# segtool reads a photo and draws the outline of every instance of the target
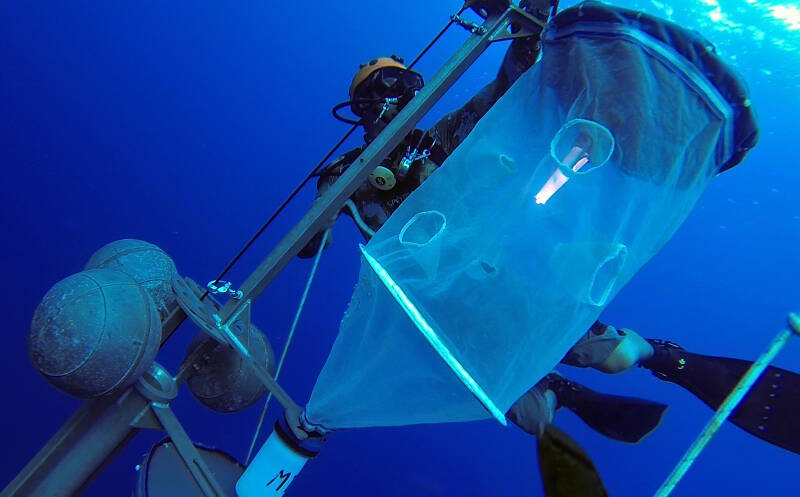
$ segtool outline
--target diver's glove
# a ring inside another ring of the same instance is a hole
[[[551,375],[547,375],[512,405],[507,414],[508,418],[523,430],[532,435],[538,437],[542,435],[547,427],[552,423],[557,407],[557,400],[553,391],[549,389]]]
[[[613,374],[625,371],[651,357],[654,350],[650,343],[633,330],[626,328],[618,328],[596,321],[589,330],[570,350],[561,362],[570,366],[583,367],[590,367],[605,373]]]
[[[573,346],[564,357],[561,362],[567,365],[584,368],[589,367],[596,367],[606,361],[625,339],[626,333],[612,326],[596,321],[584,335]]]

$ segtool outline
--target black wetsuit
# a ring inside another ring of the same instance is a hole
[[[361,185],[351,198],[361,218],[371,230],[377,231],[394,211],[458,146],[472,130],[478,121],[510,87],[516,79],[532,66],[538,56],[540,48],[538,36],[514,39],[508,50],[495,80],[486,86],[459,109],[448,114],[427,131],[413,130],[382,163],[398,178],[395,186],[387,191],[379,189],[368,181]],[[317,184],[320,194],[336,181],[364,149],[366,145],[345,153],[323,169]],[[405,178],[399,180],[398,169],[400,161],[409,147],[420,150],[427,149],[431,153],[427,158],[414,163]],[[318,250],[322,239],[321,231],[300,251],[299,258],[313,257]],[[370,234],[361,228],[363,236],[368,239]]]

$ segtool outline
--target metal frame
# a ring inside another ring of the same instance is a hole
[[[389,154],[492,42],[541,31],[545,24],[512,4],[504,12],[487,16],[478,31],[473,32],[460,48],[412,100],[362,152],[340,178],[314,203],[306,214],[255,269],[241,287],[244,297],[240,300],[229,300],[219,312],[220,322],[231,324],[242,311],[241,307],[253,303],[310,239],[337,213],[383,158]],[[80,494],[126,444],[139,432],[143,418],[154,416],[160,420],[159,426],[164,429],[163,409],[153,410],[153,401],[144,396],[133,386],[126,390],[107,397],[86,401],[4,489],[0,497],[18,497],[32,495],[46,495],[50,497],[65,497]],[[187,357],[174,379],[176,386],[182,385],[193,372],[193,366],[204,363],[203,359],[218,343],[210,341]],[[164,321],[162,345],[187,318],[183,310],[177,306]],[[298,408],[289,395],[270,377],[264,379],[276,399],[286,408]],[[521,33],[509,36],[507,29],[512,20],[521,26]],[[167,428],[174,427],[177,423],[173,416],[167,416]]]

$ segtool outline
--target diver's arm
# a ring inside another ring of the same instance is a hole
[[[317,193],[315,201],[332,185],[337,181],[340,176],[349,165],[347,159],[349,153],[341,156],[335,160],[323,169],[317,182]],[[334,223],[339,214],[337,213],[324,228],[314,235],[314,237],[298,252],[298,257],[303,258],[313,258],[319,250],[326,229],[330,228]],[[329,245],[332,237],[329,234],[325,247]]]
[[[540,51],[540,33],[526,37],[514,39],[509,46],[497,75],[493,81],[484,87],[459,109],[448,114],[435,124],[431,130],[432,134],[447,155],[452,153],[497,100],[502,97],[514,82],[537,61]],[[523,0],[520,4],[527,12],[545,21],[552,5],[550,0],[537,0],[527,1]]]

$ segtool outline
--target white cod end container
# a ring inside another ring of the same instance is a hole
[[[309,459],[314,458],[318,452],[317,446],[322,440],[299,441],[293,434],[281,416],[273,432],[261,448],[236,484],[236,493],[238,497],[259,497],[283,495]]]

